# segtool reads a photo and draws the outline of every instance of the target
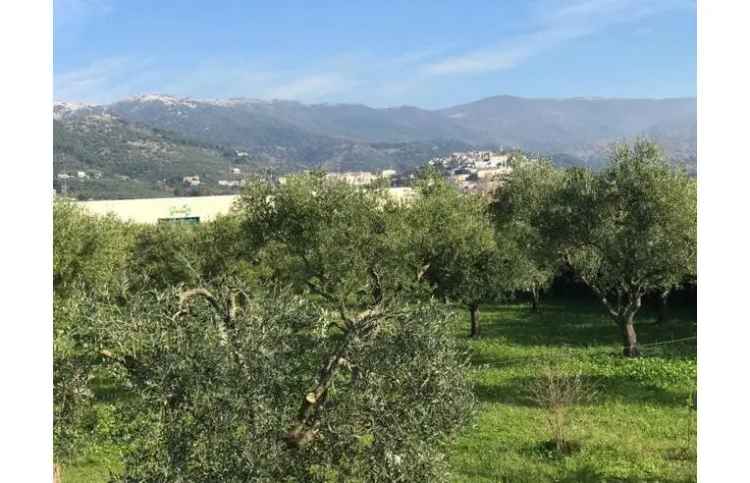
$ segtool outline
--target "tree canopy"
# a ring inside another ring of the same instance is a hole
[[[438,176],[427,174],[418,187],[418,195],[408,212],[410,236],[410,252],[416,255],[426,269],[425,276],[436,295],[463,305],[469,310],[471,318],[471,336],[480,335],[479,310],[480,304],[498,300],[516,288],[516,272],[521,267],[514,264],[513,248],[502,235],[495,232],[489,214],[487,201],[480,196],[462,193]]]
[[[638,350],[633,320],[641,305],[642,297],[648,292],[673,287],[695,272],[697,225],[696,181],[667,163],[656,145],[641,140],[631,145],[623,144],[615,147],[609,165],[599,173],[579,168],[569,169],[547,212],[542,227],[549,238],[555,240],[557,249],[565,261],[596,294],[623,332],[625,355],[638,355]]]
[[[559,270],[560,259],[549,239],[540,228],[552,198],[561,185],[563,178],[563,171],[554,167],[548,160],[528,160],[524,158],[515,162],[513,171],[496,191],[492,204],[492,213],[497,229],[514,249],[514,263],[520,268],[514,272],[517,286],[531,294],[533,309],[539,304],[540,292],[548,287]]]
[[[344,183],[314,173],[289,178],[285,185],[275,185],[261,181],[251,183],[243,193],[239,206],[243,235],[256,254],[256,261],[268,267],[270,280],[312,293],[330,308],[339,312],[343,319],[349,318],[352,311],[385,304],[417,280],[419,274],[405,250],[399,215],[401,209],[380,190],[362,190]]]

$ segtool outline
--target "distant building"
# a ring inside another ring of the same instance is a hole
[[[237,167],[233,168],[232,169],[232,174],[237,175],[239,175],[241,172],[240,168],[235,168]]]
[[[196,175],[197,176],[189,176],[183,177],[183,184],[190,186],[196,186],[200,185],[201,181],[200,182],[200,177]]]
[[[396,187],[394,188],[388,188],[387,192],[390,197],[394,200],[400,203],[408,203],[414,200],[416,196],[416,191],[410,187]]]
[[[70,174],[63,173],[59,173],[57,176],[58,179],[69,179],[73,176],[68,175]]]
[[[512,154],[502,151],[477,151],[455,152],[446,157],[437,157],[427,161],[429,165],[441,167],[444,175],[463,191],[471,192],[490,193],[505,182],[506,176],[511,173],[515,162]]]
[[[378,177],[370,172],[363,171],[361,172],[352,172],[332,173],[328,173],[326,176],[330,179],[340,180],[355,186],[365,186],[370,184],[375,181]]]
[[[230,214],[237,203],[240,195],[222,195],[218,196],[205,196],[166,198],[86,201],[75,203],[94,215],[103,216],[111,214],[124,221],[149,224],[166,223],[182,223],[189,224],[210,221],[221,215]],[[417,195],[412,188],[403,188],[391,188],[386,191],[396,202],[409,202]]]
[[[496,167],[508,167],[509,163],[509,157],[506,153],[506,155],[497,155],[493,154],[490,158],[489,160],[491,164],[492,164]]]
[[[229,187],[239,187],[242,183],[238,180],[219,180],[218,183],[219,185]]]
[[[384,178],[389,178],[395,176],[397,173],[397,171],[392,169],[386,169],[388,170],[384,170],[381,172],[381,176]]]
[[[87,173],[84,171],[77,171],[77,178],[82,179],[87,178]]]
[[[116,200],[105,200],[78,202],[77,204],[92,214],[103,216],[111,213],[121,220],[147,224],[166,223],[198,223],[212,220],[218,215],[229,214],[237,198],[237,195],[225,195],[223,196],[205,196],[168,198]]]

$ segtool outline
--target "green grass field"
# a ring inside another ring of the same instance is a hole
[[[644,357],[632,361],[621,357],[620,338],[615,325],[606,318],[602,309],[593,304],[560,304],[550,303],[538,314],[532,314],[527,307],[518,305],[488,308],[482,313],[483,331],[481,339],[470,342],[475,369],[472,375],[480,405],[474,424],[463,432],[451,447],[449,459],[457,482],[695,482],[695,414],[690,403],[696,380],[695,340],[655,345],[650,344],[695,336],[695,316],[687,312],[674,312],[674,322],[656,325],[651,314],[641,313],[637,329]],[[565,457],[543,449],[540,445],[551,438],[546,410],[531,402],[528,391],[545,366],[557,367],[566,374],[580,374],[596,392],[593,401],[573,408],[571,437],[581,443],[580,451]],[[467,327],[456,327],[457,335],[465,337]]]
[[[640,313],[637,329],[644,356],[633,360],[622,358],[618,331],[597,304],[581,302],[563,304],[551,302],[544,305],[540,313],[532,314],[525,305],[514,305],[482,308],[482,338],[469,341],[474,369],[469,376],[475,384],[479,406],[474,422],[459,435],[447,451],[455,482],[684,482],[695,481],[696,467],[695,442],[695,414],[690,403],[696,380],[695,340],[662,343],[696,336],[695,313],[673,311],[673,322],[656,325],[652,314]],[[570,437],[580,443],[580,450],[568,456],[562,456],[541,447],[551,436],[545,411],[529,399],[529,389],[545,367],[554,367],[570,375],[580,374],[595,393],[593,401],[573,407]],[[76,463],[63,469],[63,482],[106,482],[108,472],[120,469],[120,457],[111,435],[109,441],[95,444]],[[467,341],[468,315],[465,323],[452,328],[457,337]],[[109,401],[101,401],[104,417]],[[105,431],[116,435],[116,429],[110,428]]]

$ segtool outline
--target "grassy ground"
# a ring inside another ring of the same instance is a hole
[[[695,340],[667,344],[649,345],[658,342],[695,336],[695,316],[687,312],[674,313],[675,321],[657,326],[649,313],[642,314],[637,329],[645,357],[629,361],[621,356],[620,340],[616,327],[596,304],[546,304],[540,314],[531,314],[526,306],[487,307],[482,313],[483,331],[480,340],[470,341],[475,369],[472,374],[480,404],[475,423],[464,431],[452,446],[449,457],[455,482],[680,482],[695,481],[695,414],[690,403],[696,376]],[[530,400],[529,388],[540,376],[545,367],[553,367],[568,375],[580,374],[595,393],[593,401],[573,407],[569,437],[582,444],[580,450],[566,457],[542,448],[541,444],[552,438],[546,411]],[[469,322],[464,326],[455,328],[457,335],[465,337]]]
[[[686,311],[673,312],[674,322],[656,325],[650,313],[641,313],[637,329],[644,356],[633,361],[622,358],[618,331],[596,303],[546,303],[540,313],[533,315],[525,305],[486,307],[482,310],[482,337],[469,341],[474,368],[471,374],[480,404],[473,424],[459,436],[448,451],[455,482],[571,482],[652,482],[671,483],[695,481],[695,414],[689,406],[696,376],[695,340],[655,345],[649,344],[692,337],[695,333],[695,315]],[[551,438],[548,412],[529,400],[529,389],[546,367],[557,368],[565,374],[579,374],[596,395],[593,400],[572,408],[569,437],[580,443],[580,450],[568,456],[561,456],[540,446]],[[115,444],[103,442],[94,445],[73,464],[63,469],[64,483],[89,483],[105,481],[110,471],[117,472],[120,467],[120,457]],[[457,337],[467,340],[468,314],[465,321],[453,328]],[[104,392],[100,406],[105,423],[112,397]],[[116,430],[105,425],[104,432],[116,434]]]

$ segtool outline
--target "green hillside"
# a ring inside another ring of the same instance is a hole
[[[197,175],[201,177],[201,185],[197,191],[215,193],[222,192],[216,181],[223,179],[232,179],[231,170],[238,160],[234,153],[214,146],[187,141],[173,134],[129,123],[111,115],[95,113],[53,120],[54,158],[53,170],[56,189],[61,190],[66,183],[68,194],[85,198],[116,198],[150,196],[170,196],[183,190],[182,177]],[[75,178],[78,171],[85,171],[88,177],[82,180]],[[73,177],[63,181],[59,175],[68,175]]]

